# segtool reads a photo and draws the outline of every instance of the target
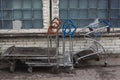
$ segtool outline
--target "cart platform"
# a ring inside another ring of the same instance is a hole
[[[9,48],[1,55],[5,57],[5,56],[8,57],[6,56],[11,57],[9,56],[14,57],[20,56],[19,57],[21,56],[22,57],[28,57],[26,56],[31,57],[44,57],[48,56],[52,57],[56,55],[56,48],[49,48],[49,54],[48,52],[48,48],[34,47],[17,47],[13,46]]]

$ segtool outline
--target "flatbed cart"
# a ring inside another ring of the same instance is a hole
[[[81,33],[79,34],[84,36],[84,43],[85,41],[84,49],[82,49],[74,54],[74,58],[73,58],[75,66],[76,65],[77,65],[83,62],[90,60],[95,60],[99,61],[100,54],[104,54],[104,66],[107,66],[107,57],[108,59],[106,51],[104,47],[104,45],[103,47],[100,40],[102,36],[102,34],[106,32],[106,28],[111,27],[111,25],[108,21],[102,20],[100,20],[96,19],[95,21],[82,29],[81,30],[82,32],[86,32],[85,33]],[[88,30],[89,28],[89,32]]]
[[[16,64],[18,60],[20,60],[24,62],[24,64],[27,64],[28,66],[28,72],[32,72],[32,67],[43,66],[52,66],[56,65],[55,61],[56,59],[55,54],[56,56],[56,49],[54,48],[49,48],[49,52],[51,55],[49,56],[51,61],[49,62],[48,63],[48,59],[49,61],[47,51],[48,49],[47,48],[33,47],[19,47],[11,46],[13,47],[9,47],[1,56],[1,59],[4,60],[8,61],[10,64],[10,72],[14,72],[15,70]]]
[[[50,23],[50,25],[48,29],[48,34],[47,39],[46,37],[48,43],[46,44],[47,46],[46,48],[42,47],[18,47],[14,46],[10,47],[2,54],[1,54],[0,58],[5,60],[9,62],[10,64],[10,71],[13,72],[15,71],[16,62],[19,60],[21,60],[25,63],[24,64],[28,65],[28,72],[32,73],[30,72],[32,72],[32,67],[38,67],[42,66],[47,67],[56,67],[58,68],[60,66],[64,66],[61,61],[62,58],[62,60],[64,59],[62,55],[59,55],[59,49],[58,51],[59,47],[58,32],[60,29],[61,22],[58,18],[54,18]]]

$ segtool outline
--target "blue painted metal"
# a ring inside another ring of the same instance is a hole
[[[62,29],[63,35],[64,33],[64,37],[65,39],[67,35],[69,35],[73,38],[74,38],[74,34],[77,28],[74,24],[72,20],[66,20],[63,24]]]
[[[99,20],[100,23],[103,23],[107,25],[105,26],[111,27],[113,25],[111,23],[105,20]]]

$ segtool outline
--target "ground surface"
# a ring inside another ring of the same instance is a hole
[[[64,72],[61,72],[57,74],[54,74],[50,72],[49,68],[44,68],[38,69],[40,68],[34,68],[34,72],[32,73],[28,73],[25,68],[19,69],[17,69],[14,73],[10,73],[8,69],[4,69],[0,70],[0,80],[120,80],[120,66],[113,66],[109,67],[111,66],[105,68],[105,67],[96,66],[93,66],[89,67],[84,67],[76,68],[72,74]]]
[[[1,68],[0,71],[0,80],[120,80],[120,58],[113,58],[108,60],[109,65],[108,67],[104,67],[100,65],[84,66],[78,67],[80,68],[75,68],[73,73],[69,74],[71,73],[67,73],[67,72],[63,70],[59,72],[61,73],[56,74],[51,72],[51,70],[50,70],[51,68],[33,68],[33,73],[28,73],[27,71],[27,67],[23,68],[17,68],[15,72],[14,73],[10,73],[9,70],[9,68]]]

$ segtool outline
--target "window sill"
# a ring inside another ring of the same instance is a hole
[[[1,38],[4,37],[2,38],[7,37],[46,37],[47,35],[47,28],[42,28],[44,29],[28,29],[14,30],[0,30],[0,38]],[[109,33],[106,32],[101,36],[106,37],[120,37],[120,29],[118,29],[114,30],[116,29],[110,31],[112,32]],[[79,30],[78,28],[75,34],[75,37],[83,37],[83,35],[78,35],[82,33],[79,32]],[[59,36],[62,37],[62,34],[60,30]]]
[[[39,33],[35,32],[37,33],[0,33],[0,38],[4,38],[13,37],[17,38],[18,37],[46,37],[47,35],[47,33],[43,32],[45,33]],[[115,32],[105,33],[101,36],[105,37],[120,37],[120,30],[119,32]],[[75,37],[83,37],[83,35],[78,35],[81,33],[75,33]],[[62,33],[61,34],[60,32],[59,37],[62,37]]]
[[[0,34],[5,34],[18,33],[44,33],[48,30],[44,28],[42,29],[17,29],[19,30],[15,29],[16,30],[10,29],[2,29],[0,30]]]

